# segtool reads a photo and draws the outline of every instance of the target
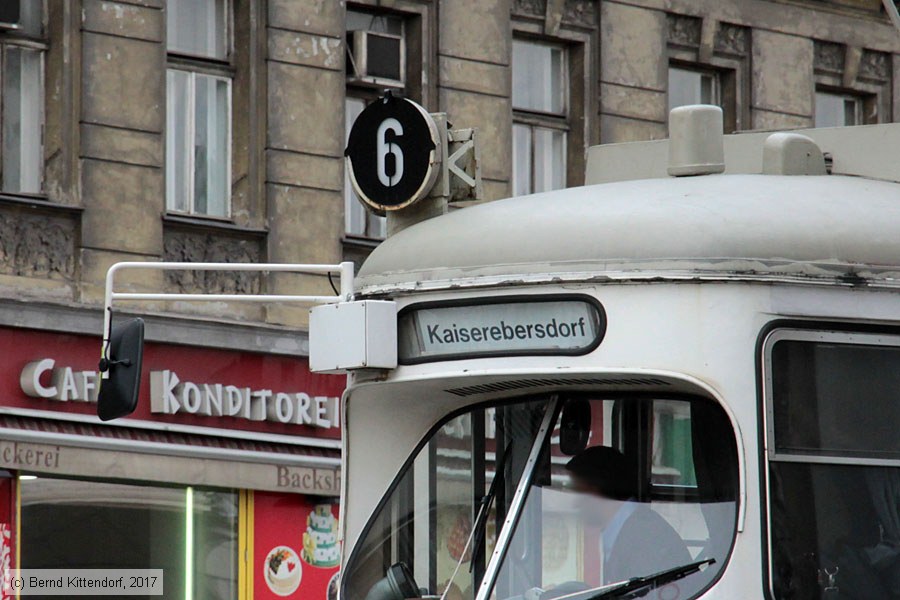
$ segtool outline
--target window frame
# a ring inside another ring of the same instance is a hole
[[[232,165],[232,144],[233,78],[224,76],[211,74],[198,70],[189,70],[169,65],[166,69],[167,76],[170,71],[176,71],[190,76],[188,91],[188,112],[190,116],[187,120],[187,139],[194,140],[196,129],[196,88],[198,75],[218,81],[223,81],[227,84],[226,129],[225,190],[226,194],[224,215],[218,215],[196,212],[195,207],[196,198],[194,192],[195,186],[196,168],[193,153],[187,154],[190,165],[188,172],[189,178],[188,189],[191,190],[186,202],[187,206],[186,210],[179,210],[169,206],[168,194],[166,194],[166,213],[171,215],[188,216],[206,219],[231,221],[232,211],[232,195],[231,191]],[[168,189],[168,171],[167,174],[167,191]]]
[[[737,67],[722,67],[715,65],[671,57],[677,52],[670,51],[670,58],[667,64],[666,91],[666,124],[668,128],[669,98],[670,94],[669,85],[669,70],[673,68],[709,76],[713,78],[713,91],[715,98],[714,104],[722,108],[725,133],[733,133],[741,128],[742,122],[750,122],[741,118],[741,111],[739,104],[740,91],[738,82],[740,77]]]
[[[13,47],[39,52],[40,61],[39,70],[40,91],[38,101],[40,109],[38,152],[39,160],[38,172],[39,180],[38,190],[29,192],[17,191],[1,191],[1,195],[20,197],[43,198],[47,197],[45,168],[46,164],[44,153],[46,120],[47,55],[50,48],[50,42],[48,30],[49,9],[47,0],[40,0],[40,33],[36,35],[25,32],[21,29],[0,29],[0,89],[2,89],[6,73],[6,48]],[[2,151],[3,141],[2,126],[5,109],[5,100],[0,93],[0,191],[3,186],[3,162]]]
[[[374,11],[354,6],[348,6],[346,10],[361,13],[370,13],[374,18],[383,17],[392,17],[400,21],[401,34],[395,34],[380,32],[373,32],[369,30],[345,30],[345,37],[349,38],[350,34],[360,31],[399,40],[400,44],[400,60],[399,71],[404,79],[400,80],[374,76],[361,76],[356,73],[356,58],[348,39],[346,40],[347,46],[347,55],[355,59],[346,66],[352,69],[353,73],[345,72],[348,87],[375,88],[380,91],[385,88],[389,88],[401,91],[407,87],[407,79],[408,75],[407,68],[407,19],[401,15],[386,11]],[[346,15],[345,17],[345,29],[346,27]]]
[[[857,125],[865,125],[894,122],[896,116],[892,104],[893,89],[897,85],[889,67],[885,79],[873,73],[865,73],[863,67],[867,56],[872,53],[881,55],[881,51],[865,48],[854,50],[842,42],[814,38],[813,85],[810,90],[811,112],[811,120],[814,127],[815,119],[815,94],[821,92],[854,96],[861,100],[861,117]],[[831,55],[834,60],[827,60],[826,55]]]
[[[359,533],[352,551],[346,557],[342,573],[351,573],[363,550],[364,542],[381,521],[386,509],[402,485],[407,474],[413,473],[415,460],[428,447],[430,442],[447,423],[467,414],[479,414],[483,417],[488,409],[542,400],[546,402],[546,411],[553,415],[552,424],[558,424],[560,412],[563,405],[559,397],[564,392],[569,397],[587,398],[594,401],[655,400],[676,400],[714,404],[725,414],[729,421],[737,452],[734,457],[737,476],[737,486],[735,490],[735,517],[732,526],[729,549],[714,576],[705,587],[698,591],[691,599],[699,598],[715,586],[728,569],[742,525],[746,499],[745,485],[746,469],[742,454],[741,434],[731,411],[716,397],[699,393],[680,392],[616,391],[600,390],[593,392],[580,389],[574,391],[563,388],[507,397],[485,399],[456,409],[446,414],[426,431],[410,452],[374,508]],[[519,479],[512,483],[517,491],[519,487],[527,488],[530,480],[527,466]],[[503,554],[508,550],[516,528],[503,527],[509,535]],[[343,576],[339,582],[341,596],[346,596],[345,587],[349,578]],[[500,547],[501,532],[498,528],[494,551]],[[475,589],[475,600],[485,579],[481,579]],[[504,563],[502,556],[497,562],[497,576]],[[545,437],[544,442],[550,443],[552,428]],[[539,431],[531,445],[539,445]],[[527,500],[527,492],[518,502],[523,505]],[[657,494],[657,498],[664,501],[668,494]],[[514,497],[508,510],[513,511],[512,503],[518,501]],[[496,590],[496,579],[491,587],[491,591]],[[490,569],[489,563],[484,567],[486,571]],[[498,507],[499,495],[495,502]],[[655,486],[650,481],[650,489]],[[529,470],[534,474],[534,467]],[[472,506],[477,510],[477,503]]]
[[[671,80],[671,71],[674,69],[682,71],[694,73],[701,77],[710,77],[712,81],[712,98],[711,102],[716,105],[722,107],[724,102],[723,85],[723,74],[721,70],[715,69],[704,65],[700,65],[685,63],[678,61],[669,61],[667,68],[667,86],[666,93],[667,105],[668,111],[675,107],[669,107],[669,100],[671,93],[671,87],[669,83]]]
[[[207,56],[171,49],[168,45],[168,30],[166,27],[166,52],[168,60],[177,59],[183,59],[189,61],[198,61],[202,63],[216,63],[229,66],[233,65],[234,53],[234,0],[211,0],[214,2],[219,1],[223,2],[225,35],[225,56],[222,58],[211,56]],[[168,23],[169,13],[166,7],[166,26]]]
[[[529,154],[529,194],[538,193],[535,189],[535,131],[541,129],[562,132],[564,136],[561,171],[562,181],[562,190],[574,184],[569,176],[570,149],[572,130],[572,99],[573,93],[570,69],[571,44],[563,40],[532,36],[515,31],[513,37],[513,41],[556,48],[561,51],[561,73],[560,90],[562,94],[561,112],[550,112],[516,107],[513,98],[513,90],[510,91],[510,101],[513,132],[517,126],[527,127],[530,135]],[[510,194],[515,195],[516,166],[511,151]],[[510,61],[510,72],[514,67],[512,63],[513,59],[511,50]],[[514,133],[511,139],[514,148],[515,140]]]
[[[773,381],[772,349],[778,341],[809,341],[830,342],[839,344],[874,345],[900,347],[900,328],[857,325],[838,322],[779,320],[768,323],[762,330],[757,338],[756,367],[758,378],[758,439],[761,450],[758,454],[760,481],[760,507],[761,531],[763,539],[762,549],[763,585],[765,597],[770,600],[775,600],[774,586],[773,535],[771,492],[771,464],[775,462],[824,465],[871,467],[875,466],[900,467],[900,459],[882,459],[830,456],[824,452],[818,455],[800,455],[780,454],[776,452],[774,440]]]
[[[816,454],[801,454],[778,453],[775,444],[775,435],[772,349],[779,341],[824,342],[845,345],[883,346],[900,348],[900,334],[831,330],[833,329],[805,329],[786,327],[780,327],[770,332],[765,338],[763,350],[763,376],[764,423],[765,457],[768,462],[789,462],[862,466],[900,467],[900,459],[869,458],[829,455],[827,451],[820,451]]]
[[[345,240],[351,240],[365,244],[377,244],[386,239],[387,235],[386,217],[373,212],[357,198],[347,175],[347,166],[345,161],[343,168],[344,172],[344,178],[342,182],[345,186],[342,194],[344,205],[344,217],[343,236]],[[381,96],[374,88],[364,89],[358,89],[356,85],[352,87],[348,81],[344,102],[344,118],[347,119],[347,101],[352,99],[362,101],[366,106]],[[364,211],[365,225],[363,234],[350,231],[348,225],[350,211],[354,202]],[[373,235],[372,229],[377,217],[384,219],[383,225],[385,232],[384,236]],[[402,93],[402,88],[397,91]]]
[[[227,82],[226,133],[226,162],[224,187],[225,193],[225,215],[219,215],[195,212],[194,182],[196,174],[193,153],[189,154],[190,165],[189,174],[189,196],[186,200],[187,210],[179,210],[171,206],[168,194],[168,156],[165,157],[164,172],[166,185],[165,202],[165,214],[175,216],[230,223],[234,221],[232,179],[233,165],[233,128],[234,82],[236,71],[234,64],[234,0],[210,0],[223,2],[225,35],[225,57],[221,58],[196,55],[169,49],[166,36],[166,78],[171,70],[190,74],[188,122],[188,139],[193,140],[196,126],[196,76],[200,75]],[[168,109],[165,115],[167,121],[164,133],[164,145],[168,147]],[[166,91],[166,104],[168,108],[169,90],[167,84]],[[169,13],[167,9],[164,17],[169,18]]]
[[[743,49],[730,49],[720,46],[713,42],[712,48],[701,49],[701,39],[672,39],[671,26],[667,42],[668,65],[691,70],[700,70],[718,73],[719,80],[719,105],[723,110],[724,132],[728,134],[743,130],[752,129],[751,110],[751,75],[752,33],[748,30],[746,45]],[[722,21],[717,24],[716,33],[726,26],[750,29],[740,25]],[[667,19],[700,18],[677,13],[667,13]],[[666,89],[666,108],[668,108],[668,89]],[[668,112],[663,123],[668,127]],[[698,34],[702,35],[698,27]]]
[[[346,11],[371,14],[376,17],[381,16],[392,17],[401,21],[401,69],[403,81],[371,77],[367,78],[357,77],[348,71],[352,66],[348,63],[345,67],[345,97],[342,110],[347,118],[346,100],[350,98],[361,100],[367,104],[381,97],[385,89],[391,89],[395,95],[408,98],[428,107],[426,96],[432,96],[425,88],[422,73],[430,62],[425,51],[430,47],[426,41],[426,23],[430,23],[432,17],[427,6],[421,6],[413,0],[395,2],[389,10],[378,3],[369,3],[364,0],[358,0],[352,3],[347,3],[343,18],[345,41],[348,36]],[[366,255],[388,236],[386,217],[373,212],[352,197],[352,188],[343,187],[347,180],[346,173],[347,165],[343,164],[342,191],[344,216],[341,239],[344,247],[344,255],[358,254],[358,250],[363,250],[362,255]],[[354,201],[365,211],[364,233],[351,232],[347,226],[349,212]],[[384,236],[376,235],[374,224],[377,218],[383,218]],[[414,60],[414,55],[420,55],[419,60]],[[379,34],[393,37],[393,34]],[[347,54],[351,51],[348,45]]]
[[[869,117],[875,112],[874,107],[877,100],[874,94],[850,90],[817,84],[814,89],[813,102],[813,127],[842,127],[863,125],[877,123],[877,117],[874,121]],[[819,94],[824,94],[836,97],[840,97],[844,102],[851,101],[855,103],[856,114],[852,125],[843,124],[834,126],[816,125],[816,99]]]

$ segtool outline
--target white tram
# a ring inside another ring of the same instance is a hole
[[[456,600],[579,598],[900,598],[900,137],[898,125],[721,136],[698,108],[673,115],[671,140],[590,148],[586,186],[488,203],[421,222],[391,237],[375,250],[356,277],[354,300],[391,300],[398,308],[399,367],[352,372],[345,397],[342,600],[396,600],[427,595]]]

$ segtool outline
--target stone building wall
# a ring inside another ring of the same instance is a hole
[[[345,8],[387,12],[407,22],[407,94],[432,111],[446,112],[457,127],[476,127],[481,131],[484,185],[488,200],[510,196],[512,161],[511,55],[513,38],[551,41],[567,47],[568,123],[567,184],[583,182],[583,150],[591,144],[662,138],[667,134],[667,70],[671,61],[717,70],[728,77],[725,94],[734,107],[726,118],[730,131],[811,126],[817,84],[867,94],[867,122],[900,120],[900,33],[892,28],[878,0],[390,0],[232,0],[233,52],[226,63],[215,67],[232,77],[231,217],[212,219],[166,212],[166,66],[166,4],[164,0],[51,0],[47,5],[44,68],[44,193],[0,195],[0,322],[13,322],[24,301],[98,315],[106,268],[120,260],[334,262],[364,254],[375,242],[360,243],[344,234],[344,176]],[[141,275],[124,278],[134,288],[232,292],[329,293],[328,281],[316,276]],[[306,310],[294,307],[152,305],[150,310],[304,328]],[[41,311],[29,310],[34,326],[41,326]]]

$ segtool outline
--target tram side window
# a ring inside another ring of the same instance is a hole
[[[383,597],[370,594],[397,562],[406,564],[410,578],[430,596],[447,592],[448,600],[474,600],[483,577],[491,572],[491,559],[508,516],[516,513],[513,501],[531,455],[539,456],[518,517],[501,563],[495,567],[494,586],[488,597],[500,600],[530,593],[550,598],[711,558],[717,562],[672,584],[681,598],[691,598],[705,588],[724,567],[734,536],[737,511],[737,453],[734,433],[726,413],[716,404],[703,399],[597,398],[581,394],[565,398],[561,395],[478,408],[445,422],[419,451],[353,550],[342,579],[344,597],[350,600]],[[483,522],[476,519],[484,497],[492,495],[491,508]],[[545,419],[553,426],[549,438],[537,436]]]
[[[790,332],[770,346],[768,359],[772,381],[769,398],[772,421],[769,433],[769,489],[772,592],[775,598],[900,599],[900,403],[900,347],[887,345],[874,336],[827,333],[824,341],[790,338]],[[799,338],[810,337],[801,331]]]

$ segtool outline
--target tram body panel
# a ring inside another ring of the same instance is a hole
[[[581,353],[553,350],[491,357],[464,354],[351,375],[345,399],[343,600],[400,600],[400,596],[378,596],[398,573],[388,563],[409,561],[409,575],[442,600],[547,600],[576,584],[596,586],[666,571],[648,566],[667,553],[675,565],[699,568],[646,597],[722,598],[823,597],[853,598],[852,585],[877,598],[892,575],[872,572],[888,563],[896,536],[897,590],[900,582],[900,444],[884,426],[900,421],[892,395],[900,352],[900,187],[896,166],[883,160],[900,134],[897,125],[809,133],[809,137],[730,136],[723,147],[711,132],[710,107],[684,107],[677,117],[691,120],[692,135],[673,128],[673,141],[595,148],[587,181],[615,181],[491,202],[421,222],[396,233],[374,250],[358,273],[356,299],[394,300],[400,312],[397,335],[403,339],[403,315],[428,302],[482,309],[500,298],[590,296],[603,306],[606,328],[602,343]],[[629,514],[639,514],[646,527],[637,553],[610,558]],[[493,542],[477,510],[487,482],[505,490],[493,517]],[[581,544],[560,568],[559,529],[545,516],[562,515]],[[662,144],[669,144],[669,174],[692,173],[693,177],[662,177]],[[629,160],[628,174],[651,178],[620,181],[611,168]],[[464,511],[451,528],[440,514]],[[549,551],[556,562],[545,562],[543,541],[556,540]],[[614,482],[640,480],[617,490]],[[897,495],[896,520],[889,498]]]
[[[477,403],[501,397],[513,397],[535,389],[461,397],[442,391],[451,387],[470,386],[487,381],[509,381],[566,375],[575,377],[604,374],[635,377],[668,376],[672,391],[705,395],[720,401],[734,421],[740,460],[741,497],[736,537],[729,563],[718,583],[703,596],[715,598],[753,582],[756,587],[767,567],[763,562],[765,539],[760,499],[764,497],[764,473],[760,473],[760,459],[764,451],[759,442],[761,432],[757,351],[761,332],[775,320],[795,318],[843,322],[900,321],[900,305],[894,292],[866,291],[836,286],[791,286],[754,283],[684,283],[536,286],[477,292],[423,294],[396,298],[401,308],[423,302],[454,299],[539,294],[586,294],[595,297],[605,308],[608,326],[600,347],[585,356],[491,358],[437,362],[397,367],[385,380],[366,382],[364,376],[352,379],[346,402],[348,457],[346,463],[345,558],[351,555],[367,521],[422,438],[449,413]],[[373,432],[382,432],[375,452],[361,452],[354,444],[370,444]],[[637,386],[614,386],[606,389],[622,392],[647,391]],[[585,385],[559,386],[555,390],[584,389]],[[385,397],[391,397],[391,410],[385,410]]]
[[[900,184],[842,176],[715,175],[711,176],[632,181],[586,186],[497,201],[449,213],[402,231],[374,250],[359,272],[358,283],[364,293],[422,292],[435,288],[496,285],[497,281],[515,283],[590,275],[599,279],[625,280],[661,276],[687,278],[705,275],[713,278],[827,281],[850,275],[864,281],[892,280],[900,271]]]

